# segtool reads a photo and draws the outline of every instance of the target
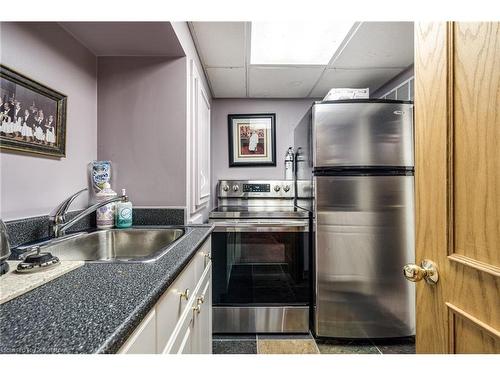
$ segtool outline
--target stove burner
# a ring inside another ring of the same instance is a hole
[[[43,270],[54,267],[60,263],[59,259],[48,252],[40,252],[40,248],[38,245],[34,250],[30,251],[28,255],[24,259],[17,267],[17,272],[24,273],[35,272]]]

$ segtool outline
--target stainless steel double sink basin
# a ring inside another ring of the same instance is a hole
[[[80,260],[94,262],[126,262],[145,263],[157,260],[168,252],[176,241],[180,239],[187,231],[183,228],[158,228],[152,229],[134,228],[130,229],[118,229],[100,230],[93,232],[82,232],[51,240],[34,246],[40,246],[40,251],[49,252],[63,261],[68,260]]]

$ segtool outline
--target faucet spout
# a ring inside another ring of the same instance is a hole
[[[49,215],[49,219],[53,222],[57,224],[66,222],[65,221],[65,216],[69,208],[72,203],[79,195],[88,190],[87,188],[83,188],[72,195],[57,206]]]
[[[51,231],[53,236],[57,238],[65,235],[66,230],[71,227],[84,217],[85,217],[94,212],[101,207],[114,202],[122,201],[126,201],[126,196],[120,196],[116,197],[103,201],[97,203],[87,208],[68,221],[66,221],[65,215],[70,206],[72,202],[78,195],[87,190],[86,188],[76,193],[60,204],[54,211],[55,213],[50,215],[51,223]]]

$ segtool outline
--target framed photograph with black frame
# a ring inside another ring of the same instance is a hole
[[[228,114],[229,167],[276,166],[276,150],[275,127],[276,117],[275,113],[269,113],[265,114]]]
[[[0,150],[13,151],[60,158],[65,156],[66,126],[66,116],[67,96],[25,76],[3,65],[0,65]]]

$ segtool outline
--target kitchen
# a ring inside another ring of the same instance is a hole
[[[5,274],[1,276],[0,353],[43,353],[344,354],[499,353],[498,315],[482,315],[448,280],[467,283],[469,290],[486,290],[484,297],[474,296],[475,304],[498,303],[498,253],[494,240],[498,234],[498,204],[470,197],[472,175],[478,182],[478,191],[496,191],[498,174],[465,167],[485,159],[493,172],[499,161],[493,148],[498,136],[498,118],[491,117],[492,128],[477,128],[477,134],[466,133],[486,115],[478,99],[498,108],[498,97],[491,95],[498,86],[498,23],[316,22],[303,29],[288,21],[204,22],[1,22],[2,104],[1,164],[2,257]],[[497,77],[494,85],[469,88],[476,99],[460,96],[476,66],[484,67],[486,76]],[[454,244],[445,255],[436,245],[448,230],[450,203],[455,207]],[[453,165],[439,142],[448,139],[449,112],[455,120]],[[485,213],[485,219],[458,210],[470,212],[472,203]],[[428,331],[448,332],[430,342],[425,338]],[[438,319],[429,319],[418,304],[434,310]],[[29,126],[30,111],[46,125]],[[488,52],[473,58],[470,52],[484,45]],[[445,51],[453,36],[453,60]],[[485,144],[485,155],[475,152],[477,144]],[[448,195],[443,180],[452,186],[454,196]],[[442,289],[440,301],[433,291]],[[19,116],[25,105],[28,115]]]

